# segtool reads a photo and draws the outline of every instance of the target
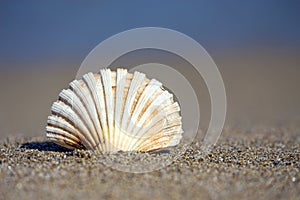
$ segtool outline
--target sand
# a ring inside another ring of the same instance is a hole
[[[109,166],[105,160],[106,155],[96,155],[86,150],[77,150],[71,151],[49,142],[42,137],[16,138],[8,138],[1,141],[0,150],[0,199],[129,199],[268,199],[300,199],[300,135],[298,129],[280,128],[282,129],[263,129],[247,131],[225,130],[217,144],[208,155],[201,152],[201,143],[197,140],[184,151],[179,153],[175,160],[171,159],[170,165],[148,173],[128,173],[116,170]],[[170,154],[167,152],[146,154],[133,152],[116,154],[110,157],[121,160],[136,159],[152,160]]]

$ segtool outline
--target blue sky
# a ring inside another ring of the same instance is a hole
[[[229,49],[266,46],[292,47],[300,47],[300,1],[279,1],[273,0],[265,1],[261,0],[245,1],[139,1],[73,1],[1,1],[0,6],[0,63],[31,62],[78,56],[80,60],[101,41],[117,33],[133,28],[151,26],[171,28],[184,33],[195,39],[206,48],[213,49],[220,49],[225,51]]]

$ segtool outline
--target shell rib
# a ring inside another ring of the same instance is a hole
[[[89,73],[83,76],[82,80],[75,80],[70,83],[68,89],[62,90],[57,101],[53,103],[51,110],[51,114],[48,118],[46,130],[47,137],[54,142],[62,146],[73,149],[76,148],[92,150],[98,152],[139,151],[153,151],[168,147],[177,145],[180,141],[182,137],[182,124],[180,114],[180,108],[177,102],[174,102],[173,95],[163,88],[161,83],[154,79],[150,80],[146,78],[145,74],[136,72],[134,74],[128,73],[126,69],[117,69],[117,72],[107,69],[103,69],[97,74]]]

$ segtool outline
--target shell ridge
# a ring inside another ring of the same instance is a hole
[[[136,106],[134,109],[131,119],[133,123],[132,123],[129,125],[128,130],[129,131],[131,132],[135,124],[135,122],[137,122],[139,116],[140,116],[143,109],[143,108],[147,109],[149,106],[148,104],[146,108],[145,105],[155,92],[159,89],[160,85],[157,85],[153,84],[153,80],[151,80],[149,84],[148,84],[139,98]]]
[[[127,127],[129,122],[130,122],[129,115],[132,108],[135,97],[140,84],[144,79],[145,75],[141,73],[137,72],[135,72],[132,80],[130,85],[126,100],[125,107],[123,115],[122,124],[121,129],[124,133],[120,139],[120,140],[122,143],[119,147],[123,150],[127,150],[122,147],[124,147],[124,143],[126,143],[126,140],[123,140],[124,134],[130,137],[130,135],[127,131]]]
[[[127,70],[123,69],[117,69],[117,75],[116,94],[116,98],[115,117],[115,129],[113,145],[114,145],[116,150],[119,150],[120,148],[120,134],[122,134],[121,127],[121,120],[123,116],[124,104],[123,106],[124,94],[124,90],[126,83],[127,79]]]
[[[85,134],[89,132],[81,120],[77,115],[70,107],[70,106],[61,101],[57,101],[59,102],[54,102],[51,109],[56,115],[60,116],[65,119],[68,119],[74,126],[75,122],[76,120],[78,126],[75,127],[81,130],[78,132],[81,134],[77,135],[80,137],[83,142],[83,143],[87,149],[91,149],[92,147],[93,142],[89,136],[88,138]]]
[[[143,140],[139,140],[138,142],[134,144],[132,148],[134,149],[138,149],[139,146],[143,146],[144,143],[148,141],[146,140],[152,139],[150,138],[154,136],[158,133],[163,129],[164,121],[165,120],[161,118],[157,118],[157,120],[146,129],[145,129],[143,133],[140,133],[141,136],[139,137],[143,138]]]
[[[143,145],[141,148],[142,149],[152,150],[166,148],[164,147],[170,146],[168,147],[174,146],[178,144],[182,136],[174,135],[170,139],[170,135],[164,135],[163,133],[159,133],[151,139],[149,140],[145,143]]]
[[[73,120],[73,122],[74,126],[79,128],[80,125],[80,129],[84,131],[84,134],[81,134],[85,137],[88,138],[89,141],[92,146],[88,148],[92,148],[95,144],[93,139],[89,133],[90,132],[87,126],[78,112],[74,110],[74,108],[71,103],[66,101],[68,100],[62,99],[65,101],[61,101],[62,105],[64,105],[66,106],[62,108],[67,110],[63,110],[61,111],[70,113],[70,115],[65,118],[72,116],[70,117],[74,117]],[[67,113],[65,114],[69,115]]]
[[[85,75],[84,74],[83,79],[88,87],[87,87],[89,91],[90,95],[91,98],[90,98],[93,103],[93,107],[94,121],[97,133],[98,140],[100,149],[102,151],[104,151],[104,143],[103,132],[103,128],[101,124],[101,120],[99,114],[99,104],[97,96],[97,91],[98,93],[97,87],[96,80],[95,82],[94,75],[91,73],[89,73]]]
[[[145,140],[150,137],[148,130],[152,128],[156,124],[152,124],[154,125],[152,127],[151,124],[146,127],[143,126],[145,122],[145,121],[147,117],[149,121],[150,120],[152,119],[152,123],[156,123],[153,121],[153,117],[155,117],[159,119],[163,120],[165,116],[163,115],[164,113],[165,113],[163,108],[160,111],[160,106],[164,101],[168,100],[171,96],[171,94],[167,91],[163,91],[153,100],[144,113],[141,119],[138,124],[135,128],[134,133],[135,137]],[[152,113],[157,109],[159,110],[157,114],[153,116]],[[143,142],[142,140],[137,143],[141,143]],[[131,145],[134,147],[136,144]],[[161,113],[163,114],[162,115],[157,115],[160,114]]]
[[[164,109],[159,111],[159,113],[161,113],[165,114],[166,123],[164,126],[163,131],[164,135],[166,135],[170,136],[176,134],[179,138],[183,137],[180,135],[183,133],[181,124],[182,126],[181,118],[179,114],[180,108],[177,102],[170,105],[162,108]],[[145,137],[145,135],[147,135],[147,139],[151,139],[155,133],[153,130],[157,131],[159,130],[154,129],[154,126],[157,126],[156,122],[159,123],[159,119],[160,114],[156,114],[152,119],[152,124],[154,125],[149,125],[147,129],[146,128],[144,133],[140,133],[139,137]],[[141,144],[137,144],[132,148],[137,148],[140,146],[144,145],[144,143],[139,143]],[[167,98],[164,103],[168,103],[166,101],[170,100]],[[179,142],[172,142],[176,145]],[[171,140],[170,142],[171,142],[175,139],[171,139]],[[170,147],[175,145],[172,145],[170,143]],[[148,118],[150,118],[151,119],[150,115]]]
[[[46,130],[48,131],[46,132],[52,133],[50,132],[54,133],[58,133],[58,135],[60,135],[67,140],[72,141],[73,144],[77,144],[80,140],[65,130],[57,127],[49,126],[48,126]]]
[[[177,124],[170,124],[165,126],[164,129],[156,130],[160,132],[159,133],[151,135],[151,137],[149,137],[142,143],[138,145],[137,149],[142,148],[146,148],[147,145],[155,144],[155,138],[159,136],[159,137],[163,138],[162,137],[170,138],[169,139],[167,146],[173,146],[178,144],[182,136],[181,134],[183,133],[181,126],[181,122]],[[153,129],[152,127],[150,130]],[[161,146],[160,148],[162,148]],[[174,145],[171,145],[172,144]]]
[[[151,145],[154,146],[158,143],[162,144],[158,147],[153,147],[154,149],[157,148],[163,148],[167,146],[173,146],[177,145],[182,137],[182,135],[181,135],[183,132],[181,125],[181,121],[180,123],[170,124],[166,125],[161,131],[161,132],[155,135],[152,135],[150,139],[139,145],[140,148],[146,148]],[[164,138],[164,144],[159,143],[161,142],[163,138]],[[157,138],[161,139],[159,140],[160,142],[157,142]]]
[[[105,98],[106,105],[106,109],[108,128],[108,135],[106,143],[107,143],[108,147],[107,151],[112,151],[112,148],[111,141],[113,137],[114,130],[114,119],[113,121],[114,113],[114,101],[112,88],[111,73],[110,69],[103,69],[105,70],[101,70],[101,73],[103,82]]]
[[[104,97],[103,81],[101,76],[99,71],[99,73],[95,74],[96,75],[91,76],[91,80],[95,81],[96,82],[95,87],[96,85],[96,90],[92,92],[94,92],[94,96],[96,104],[98,110],[98,114],[100,121],[100,125],[102,129],[103,146],[103,150],[106,151],[108,150],[108,134],[108,126],[106,110],[106,100]]]
[[[162,84],[154,79],[152,79],[148,85],[145,88],[143,92],[140,96],[138,100],[137,104],[134,110],[131,118],[131,122],[129,126],[127,131],[131,133],[132,137],[136,139],[136,141],[131,143],[132,144],[127,144],[127,148],[130,150],[133,145],[140,139],[144,139],[142,138],[136,137],[136,131],[134,130],[142,128],[141,125],[142,123],[140,122],[141,118],[145,113],[145,110],[147,110],[151,104],[152,102],[153,95],[160,87],[161,85]],[[147,102],[151,101],[150,102],[150,103]]]
[[[96,145],[94,148],[98,149],[99,147],[101,152],[102,148],[100,144],[99,133],[99,128],[98,123],[99,125],[99,121],[97,118],[97,113],[94,102],[91,97],[91,95],[88,86],[82,80],[81,82],[76,80],[70,83],[70,87],[79,100],[86,111],[87,114],[90,120],[88,121],[90,122],[89,125],[91,125],[91,133],[95,141]],[[86,87],[83,87],[82,84],[84,83]]]
[[[70,89],[66,89],[68,90],[63,90],[60,94],[60,96],[61,98],[66,100],[66,104],[67,102],[71,108],[72,107],[75,112],[81,120],[85,125],[89,132],[88,134],[90,135],[93,141],[93,150],[97,145],[96,134],[97,134],[94,126],[86,108],[78,96]],[[77,125],[77,124],[78,123],[74,124]]]
[[[48,126],[47,124],[46,130],[49,126],[49,128],[58,128],[63,130],[69,133],[69,137],[74,138],[72,139],[78,142],[80,141],[80,139],[77,134],[71,134],[75,132],[75,131],[74,127],[73,127],[62,118],[56,118],[53,116],[49,116],[47,122]]]
[[[70,141],[64,137],[56,133],[57,132],[53,133],[49,132],[48,135],[49,133],[49,138],[47,139],[49,139],[53,142],[61,146],[65,147],[69,149],[79,148],[80,150],[81,146],[78,146]]]

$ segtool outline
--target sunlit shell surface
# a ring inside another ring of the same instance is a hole
[[[177,145],[182,137],[182,125],[181,118],[179,113],[180,109],[178,103],[173,101],[173,95],[163,88],[161,83],[154,79],[150,80],[146,78],[145,74],[136,72],[134,74],[128,73],[126,69],[117,69],[117,72],[106,69],[102,69],[98,74],[89,73],[83,76],[82,80],[74,80],[69,84],[69,88],[62,91],[59,95],[59,99],[53,103],[51,110],[51,114],[48,118],[46,130],[48,139],[62,146],[73,149],[76,148],[93,150],[97,152],[136,151],[153,151]]]

